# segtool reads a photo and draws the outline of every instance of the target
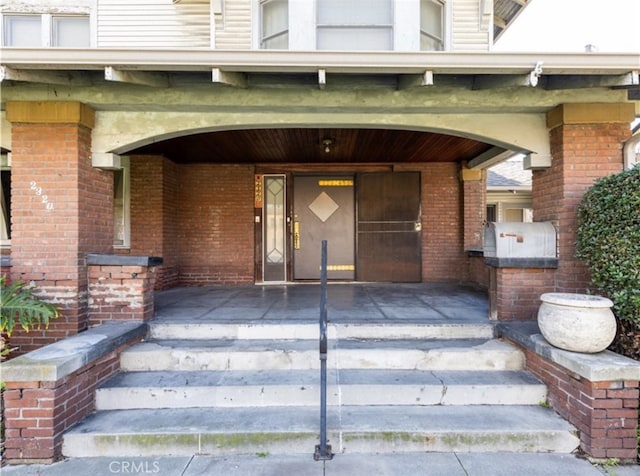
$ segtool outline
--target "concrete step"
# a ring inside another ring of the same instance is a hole
[[[168,409],[148,409],[118,410],[97,412],[66,433],[63,439],[63,454],[68,457],[84,457],[105,456],[121,457],[206,454],[219,455],[242,454],[280,454],[311,453],[318,442],[319,414],[317,407],[271,407],[265,408]],[[327,434],[334,453],[462,452],[525,452],[570,453],[580,445],[574,429],[551,410],[540,406],[385,406],[371,407],[351,406],[329,407]]]
[[[96,409],[103,410],[146,408],[183,408],[297,406],[319,406],[319,372],[315,370],[272,370],[258,371],[127,372],[119,374],[96,391]],[[410,370],[336,370],[328,372],[327,405],[535,405],[547,400],[547,387],[528,373],[521,371],[441,371],[437,372]]]
[[[313,340],[222,340],[158,340],[137,344],[121,354],[121,367],[123,371],[208,370],[272,370],[319,369],[318,342]],[[334,340],[329,343],[328,367],[344,369],[437,370],[522,370],[524,365],[524,357],[521,351],[506,343],[495,339],[477,339],[391,340],[387,341],[359,340]]]
[[[205,340],[228,339],[248,339],[263,340],[268,339],[281,340],[306,339],[319,340],[319,324],[309,320],[297,322],[264,321],[245,323],[204,320],[164,319],[160,321],[150,321],[150,337],[154,339],[192,339]],[[385,340],[408,339],[457,339],[480,338],[491,339],[494,335],[494,326],[489,323],[451,323],[443,322],[418,323],[397,321],[392,324],[386,323],[329,323],[327,329],[328,339],[372,339]]]

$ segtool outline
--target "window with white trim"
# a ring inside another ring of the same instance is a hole
[[[121,157],[121,169],[113,171],[114,183],[113,189],[114,201],[114,247],[121,248],[126,248],[130,247],[130,165],[128,157]]]
[[[64,15],[42,14],[4,14],[2,20],[3,32],[2,45],[6,47],[90,47],[90,21],[88,15]]]
[[[261,16],[260,48],[265,49],[289,49],[289,32],[288,27],[289,23],[288,12],[288,0],[262,0],[260,4]]]
[[[6,246],[10,245],[11,235],[11,172],[9,167],[4,165],[0,165],[0,184],[1,182],[0,204],[1,208],[0,212],[0,246]]]
[[[373,2],[369,0],[317,0],[316,50],[365,50],[378,51],[393,50],[393,0],[377,0]]]
[[[444,13],[445,9],[444,2],[440,0],[421,0],[420,11],[420,51],[439,51],[444,50]]]

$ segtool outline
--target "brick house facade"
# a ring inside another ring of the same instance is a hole
[[[626,91],[638,86],[639,55],[573,54],[491,54],[487,12],[478,12],[480,1],[460,0],[445,3],[462,15],[471,3],[478,33],[469,39],[454,21],[450,26],[451,40],[443,43],[444,51],[340,51],[270,50],[253,47],[251,2],[223,2],[237,8],[239,23],[223,23],[230,10],[210,14],[218,35],[203,49],[200,36],[178,46],[154,43],[148,48],[122,47],[127,38],[143,42],[135,33],[121,31],[111,39],[104,29],[96,32],[98,47],[48,49],[44,65],[41,48],[4,48],[2,62],[1,151],[10,167],[10,241],[2,242],[3,274],[35,284],[41,297],[59,306],[63,315],[46,329],[15,333],[11,340],[21,354],[113,320],[145,320],[153,316],[153,291],[179,286],[263,284],[267,253],[263,179],[271,175],[285,178],[282,224],[282,282],[297,282],[294,184],[297,177],[342,177],[358,186],[361,175],[419,173],[417,216],[402,223],[419,243],[406,262],[416,267],[421,282],[468,282],[489,290],[493,318],[504,321],[532,319],[544,292],[583,292],[590,287],[585,267],[574,258],[577,204],[595,179],[624,169],[623,147],[631,134],[629,124],[640,112],[640,104]],[[526,166],[533,170],[533,220],[551,222],[557,231],[557,265],[488,265],[482,255],[486,202],[486,169],[508,151],[527,155]],[[629,382],[629,391],[585,385],[596,401],[603,392],[637,395],[637,382]],[[353,263],[336,263],[337,272],[347,269],[359,280],[358,241]],[[56,389],[34,389],[35,397],[60,399]],[[529,81],[537,62],[545,65],[538,87]],[[114,367],[112,354],[97,366]],[[120,226],[127,229],[117,243],[114,238]],[[382,248],[381,258],[393,250]],[[411,23],[408,14],[398,19]]]

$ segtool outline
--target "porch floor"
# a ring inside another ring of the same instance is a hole
[[[470,286],[439,283],[398,284],[394,283],[329,283],[327,291],[328,321],[336,323],[414,323],[455,324],[488,323],[489,317],[487,292]],[[302,322],[317,321],[319,317],[320,284],[307,284],[182,287],[155,293],[155,320],[167,320],[234,322]]]

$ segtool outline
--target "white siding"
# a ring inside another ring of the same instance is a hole
[[[223,11],[222,15],[216,15],[216,36],[215,41],[216,49],[252,49],[252,0],[224,0],[223,5]],[[256,27],[256,33],[259,28]]]
[[[490,38],[489,29],[486,24],[481,26],[480,4],[480,0],[453,0],[450,12],[452,17],[451,46],[451,51],[488,51],[490,47]]]
[[[174,4],[171,0],[98,0],[98,47],[119,48],[156,48],[207,47],[211,46],[210,33],[210,0],[190,0]]]

